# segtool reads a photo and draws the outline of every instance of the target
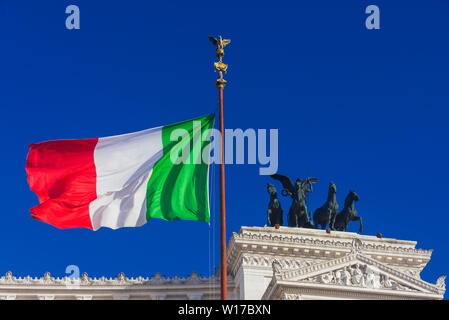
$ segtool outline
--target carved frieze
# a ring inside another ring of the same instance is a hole
[[[380,289],[386,289],[410,291],[419,291],[403,284],[402,286],[399,282],[391,279],[387,274],[382,273],[374,267],[364,264],[354,263],[356,264],[335,270],[313,277],[305,279],[301,281],[326,284],[330,284],[344,286],[349,286],[365,288]]]

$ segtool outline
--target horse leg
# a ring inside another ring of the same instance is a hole
[[[360,217],[355,217],[350,220],[352,221],[359,221],[360,223],[359,233],[362,233],[363,231],[362,218]]]
[[[355,217],[350,220],[352,221],[359,221],[360,225],[359,229],[359,233],[362,233],[363,231],[362,218],[360,217]]]
[[[313,222],[313,228],[318,229],[319,229],[319,225],[321,225],[320,220],[319,213],[319,209],[317,209],[314,214],[313,216],[313,220],[312,219],[310,219],[312,223],[312,220]]]
[[[297,227],[296,222],[296,215],[294,211],[290,209],[287,217],[288,219],[288,226],[291,227]]]
[[[329,226],[331,230],[336,230],[335,227],[335,223],[336,215],[337,215],[336,213],[332,213],[331,216]]]

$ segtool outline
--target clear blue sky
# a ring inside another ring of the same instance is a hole
[[[130,276],[151,276],[158,271],[167,276],[188,276],[193,270],[207,276],[213,260],[218,265],[218,225],[187,221],[169,222],[153,220],[142,227],[114,230],[104,228],[96,232],[85,229],[61,230],[29,218],[29,209],[37,204],[37,198],[27,185],[25,166],[28,144],[52,139],[104,137],[176,122],[215,111],[218,93],[213,84],[217,75],[213,72],[214,50],[206,36],[220,34],[233,41],[226,51],[225,62],[230,64],[225,92],[225,127],[230,128],[279,128],[279,172],[293,177],[311,175],[321,179],[310,198],[310,208],[315,209],[325,201],[328,181],[334,181],[338,188],[338,199],[341,205],[348,190],[355,189],[361,198],[357,204],[358,214],[364,218],[365,234],[419,241],[417,247],[435,250],[431,261],[422,274],[423,280],[435,282],[438,276],[448,273],[449,252],[447,247],[449,174],[448,130],[449,114],[449,4],[446,0],[396,1],[255,1],[205,1],[201,3],[193,1],[23,1],[1,0],[0,5],[0,89],[2,157],[0,248],[1,252],[0,275],[11,269],[15,275],[39,276],[48,271],[57,276],[64,276],[66,266],[74,264],[92,276],[116,276],[120,271]],[[233,165],[226,168],[228,238],[242,226],[263,226],[266,222],[268,177],[258,175],[258,167],[254,165]],[[81,12],[81,30],[65,29],[65,7],[70,4],[79,5]],[[365,7],[370,4],[379,5],[381,13],[381,30],[365,29]],[[216,193],[212,216],[219,216]],[[288,211],[289,201],[281,199],[284,211]],[[356,231],[359,225],[353,222],[349,230]],[[214,181],[219,182],[216,169]]]

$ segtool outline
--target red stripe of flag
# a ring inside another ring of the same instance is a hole
[[[96,191],[96,170],[94,160],[94,152],[98,139],[83,139],[79,140],[61,140],[44,142],[30,145],[30,150],[27,157],[26,171],[30,187],[37,195],[39,199],[39,205],[30,209],[31,217],[48,223],[59,228],[75,228],[84,227],[92,229],[89,213],[89,204],[97,198]]]

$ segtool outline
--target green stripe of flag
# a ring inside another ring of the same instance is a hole
[[[170,221],[175,220],[195,220],[209,222],[208,179],[209,164],[202,161],[202,155],[204,150],[208,151],[210,147],[209,137],[210,133],[208,129],[213,129],[215,114],[206,116],[162,127],[163,156],[155,165],[147,187],[147,193],[146,204],[147,208],[146,219],[158,218]],[[188,163],[174,164],[170,155],[174,151],[178,156],[185,155],[189,157]],[[177,141],[170,141],[172,133],[178,136],[179,129],[187,130],[187,134]]]

